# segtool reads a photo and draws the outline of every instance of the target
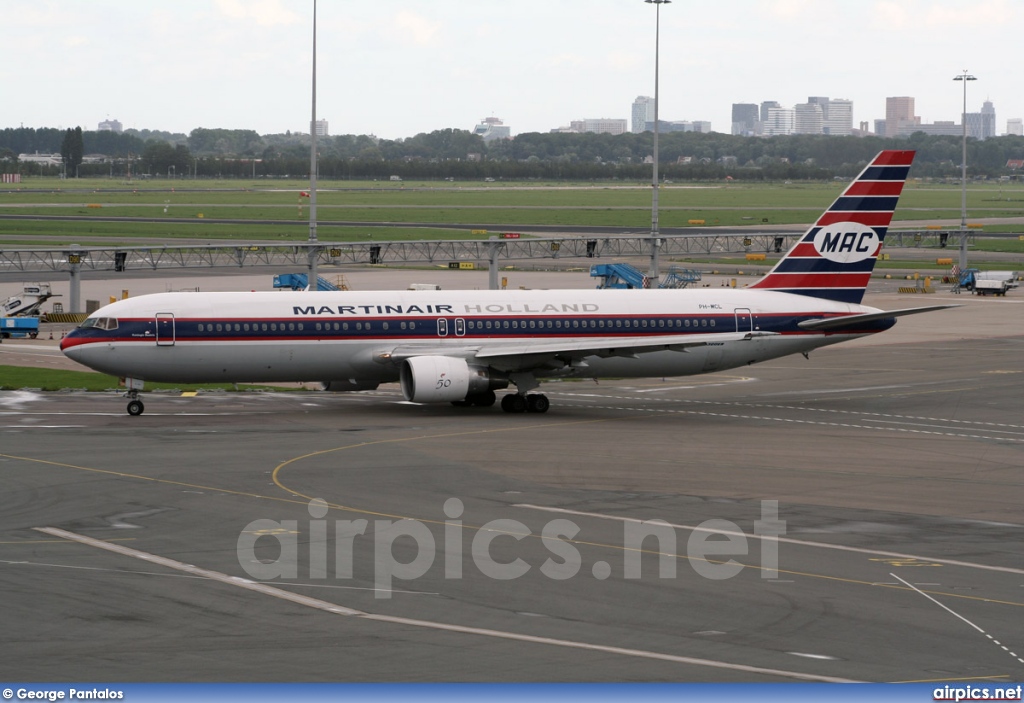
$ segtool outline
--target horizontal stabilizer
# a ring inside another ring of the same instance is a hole
[[[798,323],[799,327],[806,330],[834,330],[857,326],[862,323],[934,311],[951,308],[961,307],[957,304],[939,305],[862,314],[856,314],[808,320]]]

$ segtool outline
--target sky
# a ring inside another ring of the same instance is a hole
[[[660,117],[664,120],[710,121],[713,131],[730,132],[732,104],[775,100],[787,108],[816,95],[854,100],[854,127],[884,117],[886,96],[913,96],[921,121],[960,120],[964,85],[951,79],[966,70],[979,80],[967,84],[967,112],[977,112],[986,98],[995,105],[997,134],[1006,132],[1006,118],[1024,117],[1024,82],[1020,77],[1020,39],[1024,24],[1024,2],[1014,0],[675,0],[658,8],[641,0],[319,0],[317,7],[317,117],[328,121],[330,135],[371,134],[392,140],[444,128],[471,129],[485,117],[498,117],[516,133],[552,130],[579,118],[629,118],[635,97],[654,94],[656,13],[660,14]],[[313,0],[0,0],[0,127],[97,128],[98,122],[116,118],[127,128],[187,133],[196,128],[252,129],[261,134],[308,131],[310,120]]]

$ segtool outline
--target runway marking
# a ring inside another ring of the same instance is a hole
[[[698,658],[599,644],[529,635],[499,630],[473,627],[364,612],[318,599],[293,593],[284,589],[188,564],[167,558],[52,527],[33,528],[43,533],[186,573],[287,601],[294,604],[334,614],[377,622],[516,641],[655,660],[802,680],[835,683],[854,683],[854,680]]]
[[[997,425],[993,423],[980,423],[990,432],[1002,434],[1020,434],[1022,437],[1006,436],[993,436],[952,431],[956,428],[951,428],[947,431],[920,429],[912,427],[893,427],[889,426],[836,422],[779,417],[765,415],[739,414],[668,408],[631,407],[608,405],[604,406],[587,406],[591,409],[601,409],[619,412],[632,412],[691,415],[732,419],[757,420],[773,422],[868,430],[914,434],[1020,443],[1024,443],[1024,432],[1013,432],[1006,430],[990,429],[996,427],[1004,427],[1008,425]],[[805,412],[829,413],[834,411],[812,408],[791,408]],[[770,408],[773,406],[745,406],[736,404],[740,407],[763,407]],[[937,422],[953,422],[938,418]],[[639,400],[635,398],[616,398],[618,399]],[[732,405],[726,403],[720,405]],[[1019,426],[1008,426],[1015,428]]]
[[[910,420],[930,422],[938,422],[963,425],[973,425],[992,428],[1007,428],[1024,430],[1024,425],[975,421],[919,416],[868,412],[837,409],[820,408],[762,403],[746,403],[734,401],[709,401],[685,399],[672,399],[656,398],[657,402],[731,407],[742,408],[761,408],[832,414],[836,414],[902,420]],[[605,398],[609,400],[642,400],[646,402],[650,400],[646,397],[642,399],[626,396],[601,395],[591,394],[592,398]],[[570,396],[575,394],[557,394],[561,396]]]
[[[209,581],[210,579],[204,576],[185,574],[170,574],[157,572],[94,567],[19,560],[0,560],[0,564],[15,566],[36,566],[65,569],[135,575],[154,576],[164,578],[177,578]],[[329,584],[316,584],[294,583],[292,584],[281,584],[281,586],[330,589],[335,590],[368,591],[372,592],[384,590],[379,588],[367,587],[345,586]],[[439,596],[440,593],[394,589],[388,589],[389,593],[408,595],[422,595]],[[67,543],[66,538],[56,540],[36,540],[31,543],[35,544],[44,543],[44,544]]]
[[[1024,658],[1018,655],[993,637],[980,627],[923,591],[898,576],[894,572],[889,574],[914,591],[918,593],[972,627],[1006,652],[1020,663],[1024,665]]]
[[[0,429],[16,429],[20,430],[29,429],[53,429],[76,428],[80,428],[87,427],[84,425],[1,425]]]
[[[909,565],[919,566],[934,562],[955,566],[1024,575],[1024,569],[988,565],[947,559],[924,557],[901,553],[802,540],[779,536],[752,534],[723,530],[718,530],[689,525],[665,523],[670,527],[697,532],[735,536],[742,536],[748,539],[763,540],[770,540],[807,547],[818,548],[880,556],[904,561]],[[554,507],[528,504],[515,504],[513,507],[549,512],[640,524],[648,521],[642,519]]]

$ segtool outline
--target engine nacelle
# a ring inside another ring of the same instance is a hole
[[[370,390],[376,390],[380,384],[380,381],[352,379],[344,379],[342,380],[335,380],[322,382],[322,390],[330,392],[346,392]]]
[[[485,368],[470,366],[465,359],[441,356],[422,356],[406,359],[402,364],[400,374],[401,389],[406,400],[423,403],[461,401],[472,395],[482,393],[495,388],[507,387],[508,383],[502,379],[493,379]]]

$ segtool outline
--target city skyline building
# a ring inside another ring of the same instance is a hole
[[[482,119],[479,124],[477,124],[472,133],[479,135],[486,142],[498,139],[511,139],[511,127],[504,124],[500,118],[494,117],[487,117]]]
[[[760,111],[757,104],[747,103],[734,103],[732,106],[732,119],[731,134],[736,135],[753,136],[759,133]]]
[[[850,136],[853,132],[853,101],[848,99],[829,99],[824,119],[823,129],[824,133],[833,136]]]
[[[1024,118],[1009,118],[1007,121],[1006,133],[1009,135],[1024,136]]]
[[[823,134],[824,112],[821,104],[816,102],[807,102],[809,103],[798,104],[794,106],[794,128],[793,133],[798,134]]]
[[[625,133],[627,130],[627,120],[615,118],[587,118],[589,119],[576,120],[570,121],[570,131],[580,133],[593,133],[604,134],[604,133],[616,135]]]
[[[654,105],[654,99],[649,96],[639,96],[633,101],[631,116],[631,133],[640,133],[645,131],[647,123],[653,123],[655,118]]]
[[[763,119],[762,130],[764,136],[773,136],[794,134],[795,128],[795,110],[790,108],[785,108],[777,107],[767,107],[767,119]]]
[[[920,118],[916,117],[914,113],[915,109],[915,98],[907,96],[902,96],[898,97],[886,97],[885,136],[890,137],[897,136],[901,127],[901,122],[920,123]]]
[[[983,102],[980,115],[981,127],[981,139],[991,138],[996,136],[996,116],[994,107],[990,99]]]

